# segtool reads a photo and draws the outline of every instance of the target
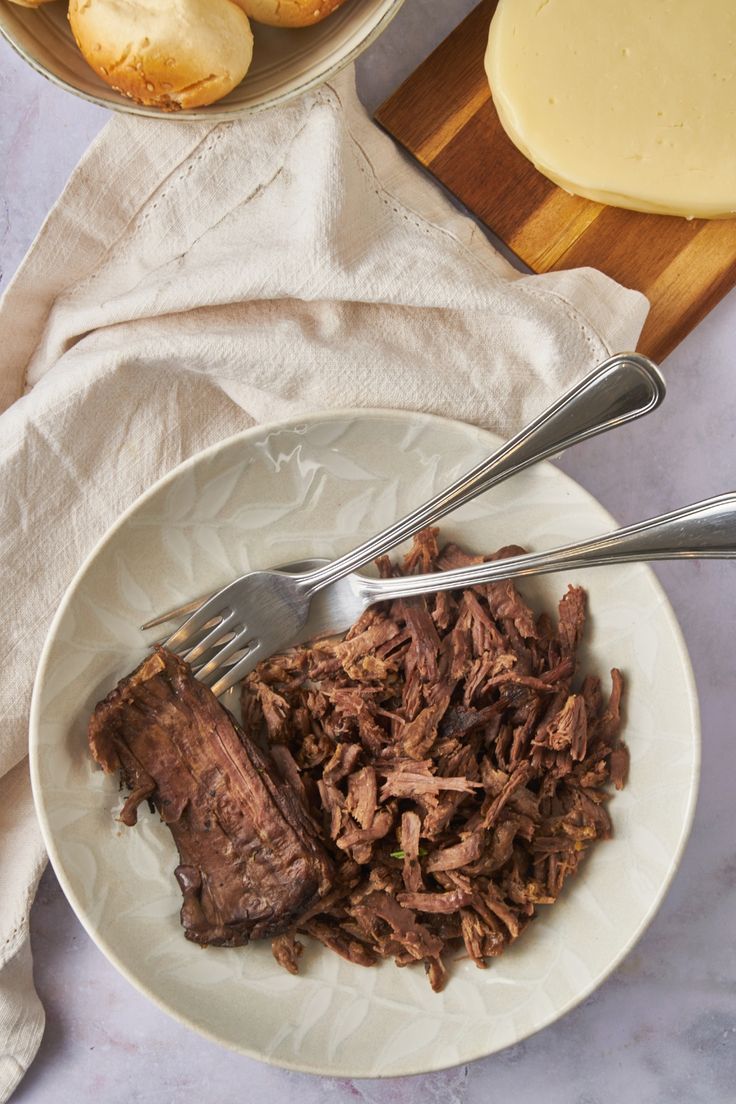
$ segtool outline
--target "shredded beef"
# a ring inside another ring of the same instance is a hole
[[[298,974],[298,958],[303,951],[303,944],[294,937],[293,933],[286,933],[272,939],[272,952],[276,961],[290,973],[294,975]]]
[[[243,716],[259,718],[256,737],[292,753],[280,770],[293,786],[294,763],[336,870],[335,890],[292,929],[310,934],[352,962],[368,965],[385,956],[402,966],[422,961],[433,989],[444,987],[448,955],[459,951],[483,968],[521,934],[542,904],[552,904],[592,843],[611,836],[611,821],[605,807],[609,782],[621,789],[628,773],[628,750],[617,738],[621,722],[622,676],[614,669],[609,701],[604,701],[599,680],[593,675],[576,682],[576,653],[585,628],[585,591],[571,586],[560,602],[557,618],[535,615],[510,580],[457,592],[395,602],[370,609],[342,640],[322,640],[265,661],[243,684]],[[453,544],[439,548],[436,529],[420,533],[400,567],[383,557],[378,566],[383,577],[447,569],[483,561]],[[274,954],[290,971],[297,969],[297,957],[283,935],[275,943]],[[511,545],[488,558],[497,559],[524,551]]]

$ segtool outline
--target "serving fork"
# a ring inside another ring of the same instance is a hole
[[[606,360],[500,448],[430,500],[346,554],[331,562],[316,561],[306,570],[255,570],[243,575],[197,606],[184,623],[163,643],[168,649],[184,656],[200,678],[219,696],[240,680],[265,657],[304,638],[313,596],[491,487],[539,461],[564,450],[581,441],[642,416],[659,407],[665,395],[665,384],[655,364],[638,353],[618,354]],[[380,599],[370,588],[380,581],[355,576],[330,597],[336,606],[334,631],[346,629],[355,617],[347,614]],[[147,623],[144,629],[173,618],[184,608]],[[436,576],[415,578],[433,579],[429,589],[439,589]]]

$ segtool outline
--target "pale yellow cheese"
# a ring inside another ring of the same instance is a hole
[[[486,70],[500,121],[511,139],[542,173],[567,190],[600,202],[638,210],[694,217],[721,218],[736,212],[736,0],[500,0],[492,21],[486,58]]]

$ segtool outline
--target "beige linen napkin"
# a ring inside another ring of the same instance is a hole
[[[91,546],[124,509],[159,476],[202,447],[255,423],[326,407],[385,406],[436,412],[509,433],[610,351],[634,346],[646,313],[646,300],[591,269],[533,277],[519,275],[368,119],[356,99],[351,73],[294,103],[234,123],[193,125],[118,117],[111,121],[77,168],[0,306],[0,490],[3,505],[0,544],[2,651],[0,688],[0,1099],[6,1100],[35,1054],[43,1028],[43,1012],[32,985],[27,916],[45,857],[32,809],[26,757],[29,707],[35,669],[48,624],[68,582]]]

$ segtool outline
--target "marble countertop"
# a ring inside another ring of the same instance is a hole
[[[516,1104],[686,1104],[732,1104],[736,1097],[736,855],[733,814],[736,768],[734,650],[732,639],[736,593],[736,569],[728,563],[693,562],[658,569],[684,631],[699,687],[703,729],[702,785],[693,831],[681,866],[663,906],[638,945],[617,970],[588,1000],[549,1029],[492,1057],[442,1073],[413,1078],[366,1081],[329,1080],[278,1070],[228,1052],[179,1026],[120,977],[80,927],[49,869],[44,877],[31,917],[36,983],[47,1013],[46,1032],[36,1061],[13,1098],[19,1104],[128,1104],[196,1098],[230,1104],[254,1098],[272,1104],[297,1096],[302,1103],[364,1101],[373,1104],[492,1104],[512,1098]],[[665,406],[653,419],[577,448],[561,465],[624,523],[736,486],[736,293],[731,293],[664,363],[670,393]],[[4,288],[82,152],[107,119],[105,112],[60,91],[27,68],[4,42],[0,42],[0,288]],[[473,5],[474,0],[410,0],[390,28],[359,62],[359,92],[369,108],[377,106]]]

